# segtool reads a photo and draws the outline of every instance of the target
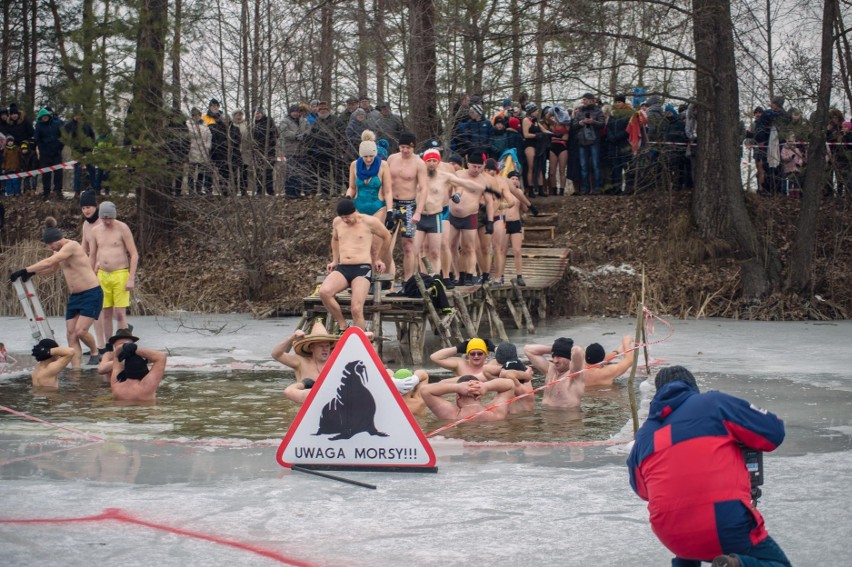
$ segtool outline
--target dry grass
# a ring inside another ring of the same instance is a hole
[[[0,273],[5,275],[35,263],[49,256],[51,253],[42,242],[35,241],[25,241],[9,246],[4,246],[0,256]],[[68,291],[61,271],[47,276],[38,276],[33,279],[40,300],[47,316],[59,316],[64,315]],[[23,310],[20,302],[10,281],[4,277],[5,281],[4,285],[0,285],[0,316],[23,316]]]

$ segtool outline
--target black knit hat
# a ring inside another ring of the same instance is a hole
[[[83,207],[90,206],[97,207],[97,194],[93,191],[86,190],[88,191],[83,192],[80,199],[80,206]]]
[[[551,352],[552,356],[557,356],[571,360],[571,352],[575,342],[571,339],[562,337],[555,340],[552,346]]]
[[[601,344],[597,343],[592,343],[586,348],[585,353],[585,360],[587,364],[592,365],[598,364],[604,360],[606,355],[605,350]]]
[[[664,385],[674,381],[683,381],[690,385],[697,391],[699,390],[695,379],[691,372],[684,367],[680,366],[674,366],[661,369],[655,377],[655,386],[658,390]]]

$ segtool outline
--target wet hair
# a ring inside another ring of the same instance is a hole
[[[458,380],[457,383],[462,383],[472,381],[477,381],[478,379],[476,376],[472,375],[463,375],[465,376],[461,376]]]

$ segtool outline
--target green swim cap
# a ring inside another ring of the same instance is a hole
[[[410,370],[403,368],[398,370],[393,374],[393,378],[399,380],[405,379],[410,377],[414,375]]]

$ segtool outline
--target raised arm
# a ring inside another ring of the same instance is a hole
[[[51,356],[59,357],[57,359],[50,362],[46,368],[48,373],[52,376],[54,376],[63,370],[71,361],[74,355],[74,350],[69,347],[55,347],[50,350]]]
[[[529,344],[524,347],[524,351],[529,360],[531,365],[537,370],[543,374],[547,374],[551,363],[544,356],[551,354],[551,346],[538,344]]]
[[[294,342],[304,337],[305,333],[301,329],[297,329],[293,334],[282,341],[275,346],[271,353],[272,358],[297,371],[301,365],[301,357],[294,353],[290,353]]]
[[[459,364],[460,361],[458,347],[447,347],[437,351],[430,356],[432,362],[443,368],[454,372],[458,372]]]
[[[72,253],[71,247],[73,242],[69,242],[58,251],[46,258],[26,268],[26,270],[35,274],[36,275],[45,275],[53,273],[57,271],[61,262],[71,257]]]
[[[454,419],[458,414],[458,408],[456,404],[441,397],[447,394],[462,394],[467,392],[469,382],[460,384],[456,382],[441,381],[433,384],[424,384],[420,390],[423,401],[436,417],[443,419]]]

